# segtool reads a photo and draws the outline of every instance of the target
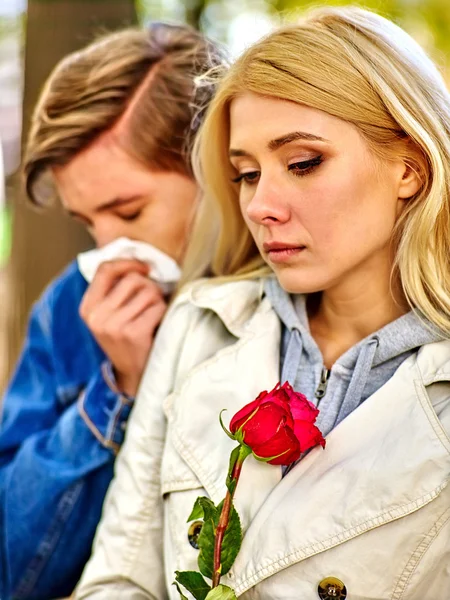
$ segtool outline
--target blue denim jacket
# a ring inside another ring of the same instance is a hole
[[[89,556],[105,494],[112,477],[115,454],[121,445],[132,400],[120,394],[116,387],[108,361],[78,314],[78,309],[87,284],[77,269],[76,263],[72,263],[61,276],[50,285],[32,310],[26,340],[17,368],[3,399],[3,411],[0,433],[0,599],[5,600],[19,599],[38,600],[70,595]]]

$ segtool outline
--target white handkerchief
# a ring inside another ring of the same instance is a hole
[[[132,258],[136,259],[149,265],[149,278],[157,282],[165,295],[170,294],[179,280],[181,275],[180,269],[176,262],[170,257],[155,247],[147,243],[133,240],[123,237],[115,240],[106,246],[79,254],[77,258],[79,270],[85,279],[90,283],[93,279],[100,264],[106,261],[123,258],[127,259]]]

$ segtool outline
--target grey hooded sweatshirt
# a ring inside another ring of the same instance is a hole
[[[324,367],[322,354],[310,332],[306,307],[306,296],[302,295],[291,296],[281,288],[276,278],[268,278],[265,283],[265,293],[282,323],[282,339],[280,355],[281,382],[288,381],[296,391],[302,393],[321,409],[316,423],[325,437],[338,424],[393,376],[399,365],[422,345],[444,339],[431,324],[427,324],[411,311],[362,340],[340,356],[329,371]]]

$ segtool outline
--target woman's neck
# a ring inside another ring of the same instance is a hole
[[[373,279],[369,279],[357,285],[340,286],[317,294],[312,294],[308,299],[308,311],[310,330],[323,355],[325,367],[330,368],[341,355],[358,342],[409,311],[408,305],[398,282],[390,287],[389,282],[381,284]]]

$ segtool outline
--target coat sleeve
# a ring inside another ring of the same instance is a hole
[[[107,495],[103,516],[96,535],[93,554],[84,572],[75,596],[77,600],[88,598],[98,600],[165,600],[167,596],[164,573],[163,546],[163,511],[160,481],[160,470],[166,430],[163,402],[171,392],[190,318],[189,306],[174,305],[169,311],[160,328],[144,375],[128,425],[125,441],[116,463],[115,476]]]
[[[67,595],[72,591],[88,558],[107,488],[112,477],[115,452],[123,437],[123,424],[130,410],[129,399],[123,399],[109,387],[99,367],[72,404],[64,407],[58,400],[53,354],[59,350],[53,347],[51,332],[52,305],[47,295],[33,308],[24,348],[14,376],[2,400],[3,413],[0,434],[0,598],[35,599]]]

